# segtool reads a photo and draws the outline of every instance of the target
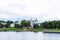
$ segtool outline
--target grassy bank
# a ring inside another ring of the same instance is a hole
[[[60,29],[43,29],[43,32],[60,32]]]
[[[23,28],[0,28],[0,31],[23,31]]]
[[[60,32],[60,29],[48,29],[36,28],[29,28],[26,30],[23,29],[25,28],[0,28],[0,31],[21,31],[19,32],[25,31],[36,32]]]
[[[0,31],[25,31],[23,28],[0,28]],[[26,31],[37,32],[42,32],[44,30],[41,28],[28,28]]]
[[[44,30],[41,28],[34,28],[30,29],[29,27],[28,31],[38,32],[42,32]]]

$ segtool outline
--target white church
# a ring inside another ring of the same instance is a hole
[[[30,22],[31,22],[30,27],[31,25],[32,29],[34,24],[38,24],[38,22],[37,18],[34,20],[31,19]]]

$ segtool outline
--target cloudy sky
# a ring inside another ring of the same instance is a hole
[[[0,0],[0,20],[21,20],[25,19],[30,20],[31,18],[34,19],[36,18],[40,21],[44,21],[48,20],[46,21],[51,20],[59,20],[60,18],[60,0]]]

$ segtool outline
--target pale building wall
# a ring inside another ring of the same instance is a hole
[[[15,24],[14,23],[10,25],[10,27],[14,27]]]

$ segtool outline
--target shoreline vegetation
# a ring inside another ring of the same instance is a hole
[[[60,33],[60,29],[44,29],[44,31],[42,32],[51,33],[49,32],[54,33]]]
[[[7,20],[9,21],[0,21],[0,32],[9,31],[22,32],[28,31],[33,32],[60,32],[60,20],[49,21],[41,22],[43,23],[38,23],[38,20],[22,20],[21,22],[17,21],[11,21]]]
[[[42,23],[41,22],[41,27],[43,27],[43,32],[46,33],[60,33],[60,20],[55,20],[51,21],[46,21]]]
[[[50,33],[60,33],[60,29],[49,29],[37,28],[27,28],[25,31],[24,28],[16,28],[12,27],[14,28],[0,28],[0,32],[7,32],[11,31],[18,32],[39,32]]]
[[[23,29],[25,28],[17,28],[11,27],[13,28],[0,28],[0,32],[6,32],[7,30],[7,32],[11,31],[18,32],[27,32],[25,31],[29,32],[39,32],[50,33],[60,33],[60,29],[49,29],[37,28],[28,28],[25,30]]]
[[[60,33],[60,29],[47,29],[37,28],[33,29],[35,28],[29,28],[26,30],[23,29],[25,28],[0,28],[0,32],[7,32],[11,31],[16,32],[38,32],[49,33]]]
[[[27,32],[25,31],[32,32],[42,32],[44,30],[41,28],[29,28],[25,30],[23,29],[25,28],[0,28],[0,32],[3,32],[8,31],[6,32],[10,31],[19,32]]]

